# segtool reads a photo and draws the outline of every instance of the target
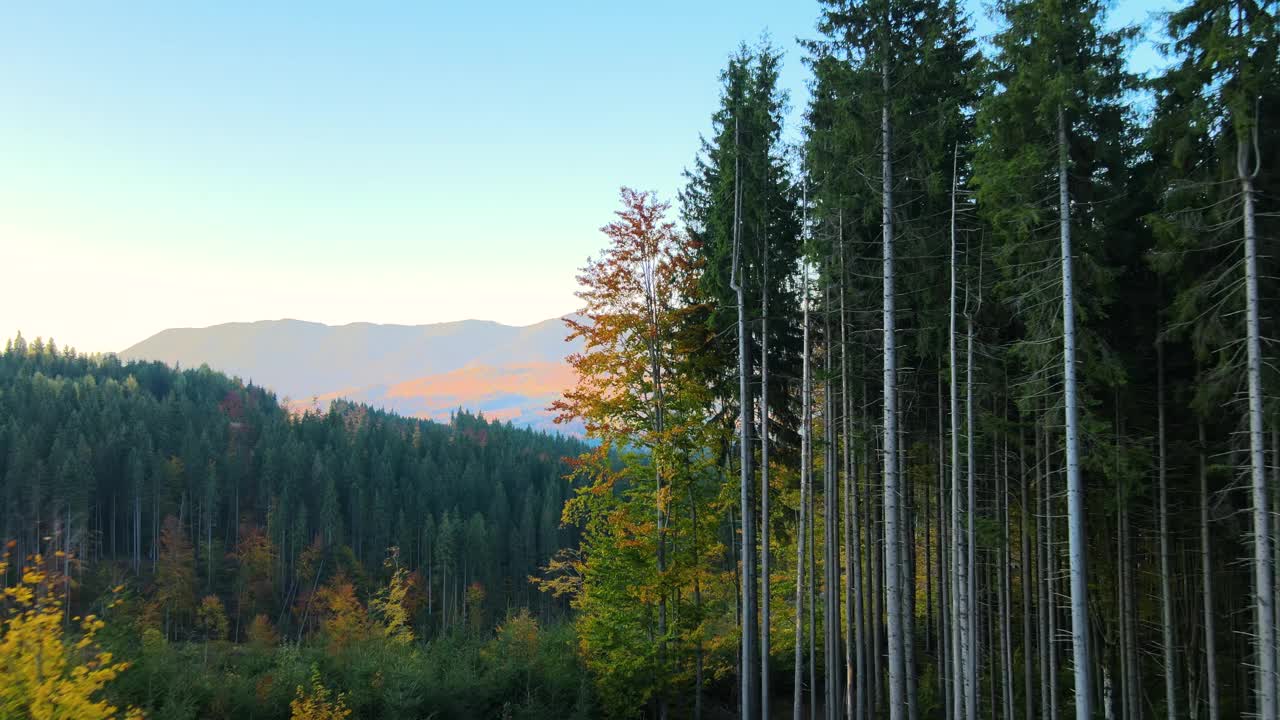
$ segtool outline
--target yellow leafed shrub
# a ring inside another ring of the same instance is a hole
[[[102,689],[129,666],[124,662],[115,662],[110,652],[98,652],[94,646],[95,635],[104,627],[103,621],[93,615],[73,619],[79,630],[79,638],[71,639],[64,632],[65,610],[59,588],[62,584],[44,570],[44,558],[37,554],[23,574],[18,585],[4,590],[4,602],[0,607],[0,695],[0,718],[21,717],[36,720],[106,720],[118,718],[142,718],[141,712],[133,708],[121,710],[101,698]],[[9,569],[7,552],[0,560],[0,576]]]

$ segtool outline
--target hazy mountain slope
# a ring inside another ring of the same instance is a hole
[[[280,396],[290,398],[294,407],[346,397],[409,415],[444,418],[452,408],[463,407],[535,427],[552,427],[546,408],[573,380],[564,358],[578,346],[564,341],[565,329],[562,320],[552,319],[522,328],[475,320],[415,326],[361,323],[339,326],[293,320],[264,321],[165,330],[119,353],[122,359],[158,360],[187,367],[203,364],[272,389]]]

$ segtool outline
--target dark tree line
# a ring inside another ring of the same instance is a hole
[[[113,356],[89,357],[58,349],[52,341],[27,342],[19,335],[0,356],[0,536],[14,541],[13,558],[60,549],[74,556],[87,576],[137,577],[142,588],[162,587],[166,528],[190,555],[190,594],[224,596],[229,609],[245,614],[234,627],[241,634],[255,613],[264,613],[284,631],[302,621],[296,607],[335,572],[347,572],[364,591],[380,583],[389,548],[398,548],[394,564],[413,572],[424,626],[432,630],[463,621],[469,603],[481,602],[483,616],[497,621],[512,607],[528,607],[549,617],[565,610],[558,602],[531,590],[528,579],[559,549],[577,544],[576,529],[560,526],[561,509],[571,490],[563,460],[586,447],[575,439],[522,429],[460,411],[448,424],[403,418],[359,405],[336,401],[325,413],[289,414],[270,392],[205,368],[176,370],[159,363],[122,363]],[[255,608],[236,607],[248,573],[255,573]],[[89,590],[75,601],[92,602]],[[476,582],[481,593],[466,592]]]

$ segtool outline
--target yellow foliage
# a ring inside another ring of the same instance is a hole
[[[142,718],[141,712],[133,708],[126,709],[122,716],[119,709],[98,697],[105,685],[127,668],[128,663],[114,662],[111,653],[96,651],[93,646],[96,634],[105,624],[93,615],[78,620],[80,637],[72,641],[63,632],[64,610],[58,582],[41,570],[43,558],[37,555],[17,586],[4,589],[5,602],[0,610],[0,678],[0,717],[28,717],[34,720],[105,720],[117,718]],[[6,554],[0,561],[0,575],[8,570],[8,558]]]
[[[345,706],[346,693],[342,693],[335,695],[321,683],[318,669],[313,667],[310,679],[310,690],[306,692],[302,686],[297,687],[295,699],[291,701],[291,720],[343,720],[351,714],[351,710]]]
[[[197,627],[205,637],[206,641],[218,641],[226,639],[228,633],[229,625],[222,602],[216,595],[210,595],[203,598],[197,610],[196,623]]]
[[[343,575],[337,575],[316,593],[317,604],[321,610],[323,631],[328,638],[330,651],[337,654],[352,644],[367,639],[369,632],[369,623],[366,611],[356,595],[354,586]]]
[[[403,568],[396,568],[393,573],[386,587],[380,590],[370,602],[370,609],[383,620],[381,631],[384,636],[396,644],[409,644],[414,638],[408,606],[406,601],[412,587],[408,572]],[[398,556],[398,548],[391,548],[391,556],[386,563],[390,566]]]
[[[280,637],[265,614],[259,613],[252,621],[247,631],[248,642],[259,649],[271,649],[280,643]]]

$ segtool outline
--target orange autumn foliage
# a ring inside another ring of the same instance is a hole
[[[370,634],[370,628],[367,611],[357,596],[355,586],[343,575],[339,574],[334,576],[326,585],[318,590],[314,599],[321,618],[321,627],[329,641],[330,652],[339,653],[352,644],[368,638]]]

